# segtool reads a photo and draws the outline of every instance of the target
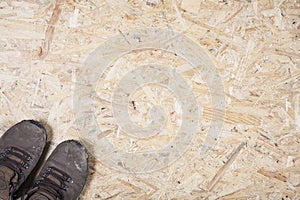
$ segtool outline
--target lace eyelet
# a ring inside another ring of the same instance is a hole
[[[47,172],[51,172],[52,170],[52,168],[51,167],[47,167],[46,170]]]
[[[46,173],[43,173],[42,176],[44,178],[45,178],[50,174]]]
[[[72,184],[74,182],[71,177],[68,177],[66,180],[67,182]]]
[[[26,159],[28,162],[32,162],[33,160],[34,159],[30,156],[27,156]]]
[[[0,153],[0,160],[2,158],[6,158],[7,154],[5,153]]]
[[[23,168],[28,169],[29,168],[29,164],[27,163],[23,163],[22,166]]]
[[[62,189],[65,191],[69,188],[67,185],[64,185]]]
[[[6,154],[12,151],[12,147],[6,147],[4,150]]]

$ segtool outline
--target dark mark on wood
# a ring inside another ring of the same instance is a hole
[[[55,28],[55,24],[56,24],[60,16],[62,10],[62,6],[65,2],[65,0],[57,0],[49,22],[48,25],[47,29],[45,33],[45,39],[41,47],[39,55],[40,58],[43,59],[46,57],[49,51],[50,47],[52,41]]]

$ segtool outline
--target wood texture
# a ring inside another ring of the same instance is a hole
[[[116,60],[112,67],[104,73],[97,87],[96,114],[99,125],[105,133],[98,138],[107,137],[119,148],[133,152],[140,150],[148,151],[157,149],[171,141],[178,126],[177,122],[180,118],[174,95],[166,89],[157,87],[157,94],[149,86],[139,90],[132,96],[134,103],[130,102],[129,107],[133,121],[143,124],[149,122],[147,113],[152,105],[163,103],[164,107],[169,114],[165,133],[149,139],[133,140],[127,135],[120,133],[111,113],[111,99],[112,91],[125,73],[141,65],[154,64],[174,67],[192,86],[202,111],[200,119],[201,129],[184,155],[171,165],[152,173],[140,174],[118,172],[91,156],[89,179],[80,199],[300,199],[300,76],[299,55],[300,2],[296,0],[200,0],[65,0],[5,0],[0,2],[0,129],[2,133],[13,124],[23,119],[30,118],[42,121],[47,127],[52,150],[59,142],[68,139],[80,139],[76,130],[73,107],[73,92],[78,74],[85,60],[93,50],[113,36],[133,30],[152,27],[169,28],[184,34],[203,47],[216,66],[223,82],[226,96],[226,114],[221,136],[212,150],[203,158],[199,156],[200,147],[209,128],[212,114],[210,91],[204,81],[191,69],[186,61],[173,54],[158,50],[137,51]]]

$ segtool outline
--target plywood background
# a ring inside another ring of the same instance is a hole
[[[78,72],[88,55],[103,42],[107,41],[110,37],[137,29],[152,27],[173,29],[184,34],[203,47],[215,64],[223,82],[226,95],[226,114],[221,136],[214,147],[205,158],[199,158],[200,145],[209,127],[212,112],[209,88],[190,71],[181,70],[182,76],[192,81],[199,105],[203,109],[199,133],[185,154],[173,164],[161,170],[146,174],[122,173],[118,172],[91,156],[89,179],[80,199],[300,199],[300,56],[299,52],[300,4],[298,0],[173,0],[42,0],[5,0],[0,2],[0,126],[1,134],[12,125],[20,120],[30,118],[42,121],[48,128],[52,149],[60,142],[67,139],[79,139],[74,122],[73,101],[73,92]],[[118,68],[108,78],[100,81],[98,91],[102,98],[98,103],[107,109],[97,114],[100,125],[119,148],[127,149],[132,147],[129,136],[115,135],[118,125],[114,123],[111,113],[110,103],[113,86],[120,80],[121,71],[129,70],[142,64],[158,63],[176,67],[184,66],[184,62],[175,56],[161,51],[135,52],[118,60],[112,68]],[[136,93],[136,111],[132,112],[135,122],[146,122],[137,114],[147,112],[147,94]],[[150,144],[158,149],[161,138],[136,142],[136,149]],[[171,95],[165,90],[161,89],[158,99]],[[176,110],[175,106],[170,106],[167,111]]]

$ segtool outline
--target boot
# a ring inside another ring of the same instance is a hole
[[[47,141],[47,136],[45,128],[39,123],[35,121],[31,120],[25,120],[15,125],[5,132],[0,139],[0,199],[3,200],[11,199],[13,195],[18,189],[22,183],[23,183],[34,168],[39,160],[44,149]]]
[[[42,168],[39,174],[35,180],[32,186],[24,197],[22,198],[28,200],[76,200],[80,194],[83,188],[87,178],[88,174],[88,157],[87,153],[85,149],[79,142],[73,140],[69,140],[63,142],[58,145],[49,157]]]

